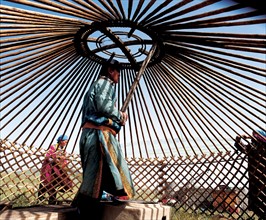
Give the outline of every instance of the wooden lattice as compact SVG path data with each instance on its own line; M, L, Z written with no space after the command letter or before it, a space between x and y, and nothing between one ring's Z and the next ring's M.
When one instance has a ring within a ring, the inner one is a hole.
M20 145L7 141L1 141L1 192L0 196L3 201L7 200L13 202L15 207L17 206L26 206L40 204L44 203L48 200L48 195L43 195L47 198L42 200L38 197L39 186L41 181L40 178L40 171L46 152L45 150L32 149L25 145ZM60 194L60 188L57 189L57 199L62 202L66 202L70 203L73 199L81 180L80 167L80 160L78 155L68 155L67 159L68 161L68 172L73 182L73 188L66 192Z
M245 155L237 153L227 152L193 157L182 157L163 159L141 159L129 158L127 159L137 192L135 199L139 199L154 202L161 202L173 206L177 210L181 209L188 212L195 211L199 211L206 214L213 214L222 213L224 216L242 219L247 219L251 217L256 217L255 213L248 208L248 195L249 187L247 166L248 162ZM9 201L14 207L29 206L40 204L47 204L48 196L41 199L38 194L40 181L40 175L39 171L45 154L44 150L31 149L26 146L22 146L6 141L1 141L1 150L3 157L1 157L1 163L4 170L1 171L1 190L0 197L1 201ZM68 155L69 165L69 173L74 184L72 190L62 193L58 187L57 191L57 204L70 204L80 185L82 176L80 160L78 155ZM256 205L263 213L265 206L262 201ZM258 188L259 192L265 191L265 188Z

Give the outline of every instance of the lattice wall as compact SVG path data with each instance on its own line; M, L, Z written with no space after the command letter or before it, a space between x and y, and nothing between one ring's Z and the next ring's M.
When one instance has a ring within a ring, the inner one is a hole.
M37 192L38 192L40 181L40 171L45 154L45 150L30 149L29 147L21 145L11 143L7 141L1 141L1 195L0 200L3 201L8 200L14 202L14 206L28 206L46 202L38 200ZM80 160L78 155L68 155L67 159L69 162L68 166L70 175L73 182L73 192L69 191L65 193L58 193L57 199L66 202L72 201L74 194L77 190L81 180L80 167Z
M135 199L139 199L147 201L160 202L173 206L177 210L184 210L188 212L201 212L210 215L220 213L226 217L230 216L237 219L247 219L251 217L257 218L255 214L248 209L248 193L249 187L247 165L247 159L243 154L231 152L198 156L158 159L139 159L129 158L127 159L137 192ZM40 180L40 167L45 154L44 150L31 149L26 146L16 144L1 140L1 184L0 201L10 201L14 207L19 206L29 206L39 204L46 204L48 199L41 200L37 197ZM62 193L58 189L57 196L58 203L63 203L70 204L74 197L81 182L81 169L79 155L67 155L69 161L69 173L74 184L72 190ZM263 208L263 204L257 204L259 208Z

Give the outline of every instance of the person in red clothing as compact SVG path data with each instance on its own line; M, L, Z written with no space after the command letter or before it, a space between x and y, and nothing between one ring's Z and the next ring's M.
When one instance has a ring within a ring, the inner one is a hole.
M56 197L57 191L65 192L72 188L72 182L68 174L68 166L67 168L68 161L66 160L65 147L68 141L68 137L65 135L60 135L57 140L57 144L51 145L48 151L42 164L41 173L40 179L41 181L39 188L38 196L40 201L43 201L46 193L48 193L49 197L48 203L52 205L56 204Z

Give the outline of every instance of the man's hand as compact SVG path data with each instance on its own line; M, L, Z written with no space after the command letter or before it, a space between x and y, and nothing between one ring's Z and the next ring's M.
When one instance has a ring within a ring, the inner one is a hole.
M128 116L126 112L120 112L121 116L121 125L125 125L126 122L128 118Z

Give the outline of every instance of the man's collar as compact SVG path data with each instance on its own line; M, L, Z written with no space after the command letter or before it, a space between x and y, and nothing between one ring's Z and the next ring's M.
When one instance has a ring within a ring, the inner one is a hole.
M108 81L113 85L115 84L111 79L105 76L101 76L98 78L103 79L104 79Z

